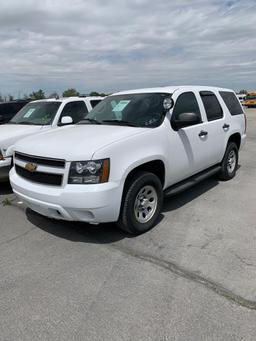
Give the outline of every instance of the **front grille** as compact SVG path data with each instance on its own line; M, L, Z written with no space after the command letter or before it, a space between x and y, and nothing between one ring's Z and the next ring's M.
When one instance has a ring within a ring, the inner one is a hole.
M42 165L47 166L61 168L65 168L65 160L59 159L47 158L29 155L17 152L15 152L15 158L18 160L24 161L30 163L34 163L38 165Z
M45 184L50 185L61 186L62 184L62 182L63 176L59 174L53 174L41 172L37 172L37 171L33 173L17 165L15 165L15 169L18 175L22 177L23 178L27 179L30 181L37 183Z

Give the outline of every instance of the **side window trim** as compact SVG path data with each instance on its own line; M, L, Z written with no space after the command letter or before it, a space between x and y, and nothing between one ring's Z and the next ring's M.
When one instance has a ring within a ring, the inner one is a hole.
M185 91L178 94L176 99L175 102L172 112L171 117L171 123L174 118L176 105L177 105L177 102L180 97L181 96L185 94L191 94L193 95L198 107L198 113L200 117L200 123L199 123L195 125L191 125L186 127L187 128L195 126L199 126L198 125L203 123L202 110L201 106L198 99L197 95L194 91L190 90L191 91L187 90L189 91Z
M221 102L219 96L220 96L218 93L218 95L212 91L204 90L199 91L199 93L200 97L205 111L207 122L210 122L220 120L224 118L225 118L223 107L222 108ZM203 96L213 96L217 100L219 107L221 110L221 116L216 118L210 119L209 119L207 111L203 100Z
M66 116L64 115L63 114L64 110L70 103L74 103L72 102L67 102L69 103L65 103L61 109L60 114L59 112L58 122L58 126L61 122L62 117Z

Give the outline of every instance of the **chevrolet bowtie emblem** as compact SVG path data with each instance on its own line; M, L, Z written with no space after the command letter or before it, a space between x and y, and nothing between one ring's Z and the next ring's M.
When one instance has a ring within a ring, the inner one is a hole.
M33 163L28 163L25 165L25 169L28 171L32 173L36 171L37 167L37 165Z

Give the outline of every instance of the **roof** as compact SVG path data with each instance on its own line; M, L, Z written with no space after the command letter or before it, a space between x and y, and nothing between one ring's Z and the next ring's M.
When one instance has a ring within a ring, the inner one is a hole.
M113 94L114 95L130 94L143 93L171 93L171 94L178 90L195 91L230 91L234 91L230 89L215 87L209 86L205 86L185 85L179 85L177 86L167 86L161 87L149 88L130 90L124 91Z
M96 96L89 96L83 97L75 96L73 97L67 97L53 98L45 99L35 100L32 102L68 102L73 101L90 100L100 100L104 99L104 97Z
M23 103L27 103L31 101L31 99L19 99L11 101L0 102L1 106L3 104L10 104Z

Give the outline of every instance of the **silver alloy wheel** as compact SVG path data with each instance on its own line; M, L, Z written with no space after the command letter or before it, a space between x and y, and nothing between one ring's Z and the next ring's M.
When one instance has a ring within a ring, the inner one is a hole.
M227 163L227 169L229 174L232 174L234 172L236 165L237 161L237 157L235 151L233 150L231 150L228 156Z
M134 212L136 220L140 223L147 223L153 216L157 208L158 200L157 192L153 186L148 185L143 187L142 187L138 194L137 194L134 205Z

